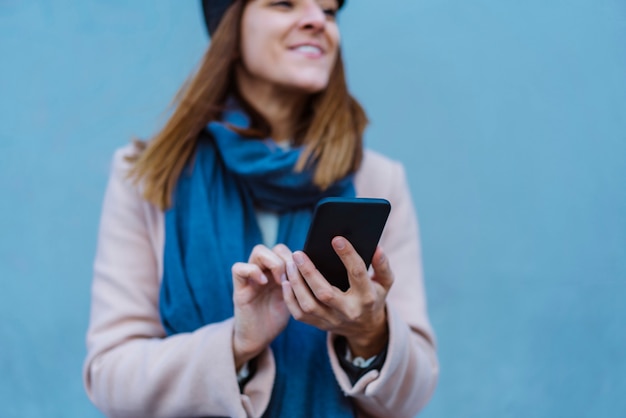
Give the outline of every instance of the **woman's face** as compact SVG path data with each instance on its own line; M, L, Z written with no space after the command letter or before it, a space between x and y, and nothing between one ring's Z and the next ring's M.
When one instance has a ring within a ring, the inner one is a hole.
M337 0L251 0L246 5L242 16L241 55L244 71L238 76L245 77L247 86L255 85L277 87L309 93L318 92L326 88L338 54L340 36L335 17L338 7Z

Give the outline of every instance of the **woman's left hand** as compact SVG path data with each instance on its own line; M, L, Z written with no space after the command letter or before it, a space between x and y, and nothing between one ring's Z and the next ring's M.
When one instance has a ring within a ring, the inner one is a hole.
M350 287L345 293L333 286L322 276L308 257L301 250L293 253L284 245L277 245L273 251L286 261L288 281L283 282L283 298L290 312L295 319L346 338L353 356L367 358L379 354L387 344L388 338L387 316L385 303L387 294L393 282L393 276L388 261L380 247L377 248L372 261L374 275L370 277L364 262L348 241L342 237L335 237L332 242L333 247L345 266L348 273Z

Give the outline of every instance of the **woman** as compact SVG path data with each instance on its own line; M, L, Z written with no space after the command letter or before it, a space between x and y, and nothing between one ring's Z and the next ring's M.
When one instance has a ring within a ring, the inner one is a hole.
M431 397L438 373L433 334L426 315L416 221L402 165L361 148L366 115L346 89L335 16L343 0L238 0L205 2L212 43L196 73L178 94L175 110L163 129L152 140L117 151L104 203L94 273L91 320L87 338L88 352L83 373L90 399L108 416L349 417L413 417ZM332 245L350 272L350 289L345 293L327 283L301 249L314 204L325 196L352 196L356 195L390 199L392 211L372 263L371 275L348 241L336 236Z

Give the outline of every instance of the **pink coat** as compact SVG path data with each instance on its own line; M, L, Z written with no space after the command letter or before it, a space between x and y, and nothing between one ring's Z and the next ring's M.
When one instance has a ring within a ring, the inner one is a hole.
M109 417L184 417L199 416L260 417L268 405L275 374L275 363L270 347L259 356L258 369L241 394L238 386L231 344L233 328L233 319L207 325L192 333L180 334L165 338L158 307L160 282L163 270L164 224L163 212L144 200L136 187L125 178L128 166L123 157L134 151L129 146L116 151L104 201L94 271L90 325L87 334L87 355L84 365L84 382L91 401ZM328 335L328 356L337 380L344 393L353 398L362 417L413 418L430 398L437 382L438 368L434 337L427 315L416 217L402 165L371 151L366 151L362 166L355 178L357 194L363 197L382 197L391 201L392 209L381 243L390 261L396 279L388 295L389 346L385 363L380 371L370 371L352 386L332 347L333 335Z

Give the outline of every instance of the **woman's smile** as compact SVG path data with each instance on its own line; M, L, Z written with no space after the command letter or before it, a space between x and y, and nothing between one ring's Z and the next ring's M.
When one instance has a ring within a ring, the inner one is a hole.
M325 50L318 44L310 42L308 43L303 43L290 47L289 50L305 56L309 58L321 58L325 54Z

